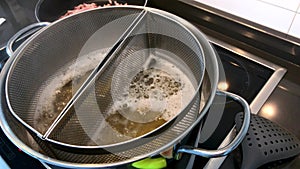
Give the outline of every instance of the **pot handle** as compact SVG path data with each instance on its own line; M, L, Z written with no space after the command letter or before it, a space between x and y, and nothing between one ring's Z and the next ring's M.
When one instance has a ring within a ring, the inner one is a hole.
M198 148L197 148L190 146L182 146L178 148L175 152L174 158L178 160L181 157L182 153L186 153L200 156L204 157L209 158L219 157L227 155L231 152L236 148L237 148L244 138L248 130L250 123L250 115L251 113L250 108L247 102L241 97L235 94L229 92L223 91L217 91L216 94L218 95L231 97L232 99L236 101L244 107L244 116L243 123L239 132L233 140L226 146L216 150L209 150Z
M12 56L13 52L14 52L13 50L13 46L16 41L22 36L24 36L22 35L28 36L33 34L39 30L40 30L40 28L44 27L50 24L49 22L37 22L39 23L34 23L25 27L17 32L16 34L11 37L7 43L6 50L6 54L7 52L8 56Z

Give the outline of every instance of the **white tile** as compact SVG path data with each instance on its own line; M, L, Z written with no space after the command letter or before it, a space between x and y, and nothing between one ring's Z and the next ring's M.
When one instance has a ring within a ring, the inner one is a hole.
M266 2L266 3L274 5L280 7L293 11L295 11L296 12L300 3L300 0L260 0L258 1Z
M288 33L290 35L295 37L300 38L300 14L297 14L294 20Z
M221 0L194 0L196 1L210 6L221 10L226 12L240 17L265 26L276 30L285 33L287 33L292 22L295 12L276 6L260 1L256 0L225 0L227 1Z

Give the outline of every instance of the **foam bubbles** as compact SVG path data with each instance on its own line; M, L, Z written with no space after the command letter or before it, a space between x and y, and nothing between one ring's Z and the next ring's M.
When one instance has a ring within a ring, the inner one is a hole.
M40 95L37 103L35 108L36 112L34 119L34 126L40 133L45 133L50 126L69 101L73 95L81 85L82 80L88 76L92 69L96 67L103 59L105 55L106 50L98 50L88 54L84 56L79 57L75 62L65 66L62 70L59 70L47 81L45 83L40 89Z
M184 107L190 102L195 93L195 89L191 82L185 73L176 66L163 58L159 58L151 55L152 60L154 60L149 68L141 71L136 74L131 81L126 92L119 98L115 100L111 113L118 112L128 119L135 122L145 123L150 122L156 119L163 119L167 122L181 112Z

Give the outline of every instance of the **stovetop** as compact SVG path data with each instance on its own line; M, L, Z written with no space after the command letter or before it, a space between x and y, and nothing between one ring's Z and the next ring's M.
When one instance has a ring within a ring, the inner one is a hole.
M283 75L284 71L282 72L280 68L275 66L271 67L266 66L268 63L255 57L250 55L246 56L242 56L233 51L233 48L224 44L219 44L210 40L220 58L225 71L225 79L219 82L220 88L237 94L246 99L249 104L251 103L251 107L253 108L258 105L254 103L254 100L265 100L270 93L264 93L262 96L262 92L267 92L261 88L268 88L266 89L274 88L280 79L277 75ZM230 132L234 125L234 118L236 114L242 110L240 106L231 100L227 100L225 106L224 112L213 111L211 110L208 114L201 130L201 137L199 141L199 147L208 148L216 149L222 143L224 139ZM2 157L11 168L38 167L45 167L38 161L33 159L21 151L13 145L10 142L3 133L0 133L1 142L2 147L0 152ZM0 50L0 60L4 60L8 57L5 51L5 47ZM182 162L171 164L170 165L180 166L183 165L187 166L186 162L190 161L188 160ZM15 161L21 161L21 163L15 163ZM215 105L220 104L216 101ZM272 84L268 82L273 81ZM202 161L201 164L205 164ZM30 163L26 161L31 161Z
M250 105L252 113L259 113L265 116L260 109L267 103L269 103L269 96L278 95L278 87L286 86L281 83L278 85L285 73L285 69L271 62L262 59L263 56L253 54L224 42L217 39L214 37L210 36L208 37L216 50L222 62L225 72L226 80L220 81L220 88L227 90L240 95L246 99ZM228 99L223 112L210 111L201 130L200 140L198 142L198 146L205 148L216 148L227 143L230 138L234 133L232 133L232 129L234 126L234 115L242 110L239 106L230 100ZM5 62L6 55L5 48L1 48L9 38L8 35L11 36L19 29L35 21L33 9L36 2L35 0L25 2L18 0L12 0L9 2L1 1L0 5L0 9L5 9L3 15L0 11L0 17L6 17L6 27L1 26L0 29L1 37L6 37L0 39L0 69ZM0 132L0 151L2 159L12 168L45 168L45 166L38 161L30 157L11 144L9 140ZM201 168L203 167L208 168L221 167L228 163L231 165L236 162L231 162L231 154L229 157L217 160L211 160L193 157L183 158L185 159L176 162L170 163L170 168ZM17 21L20 15L21 11L25 12L25 19L21 22ZM13 3L18 7L17 11L9 11L16 9ZM213 104L218 105L218 101ZM12 8L4 8L9 6ZM214 123L210 123L211 119ZM202 25L199 29L202 30ZM4 31L9 33L7 35Z
M252 114L257 114L260 109L286 72L284 68L280 67L258 57L229 45L214 39L210 39L216 50L224 68L225 74L225 81L228 87L226 90L237 94L243 97L249 103ZM219 112L214 111L210 111L202 129L201 134L202 134L198 146L210 149L215 149L223 147L229 143L231 139L235 136L234 127L235 124L233 119L235 118L236 114L242 111L241 107L236 103L231 101L227 101L223 112L220 117ZM238 169L241 161L234 161L229 163L229 167L226 162L230 158L207 159L196 157L193 167L194 168L201 166L201 168L226 168L234 166ZM217 121L217 127L211 126L216 123L216 117L219 117L219 121ZM223 84L225 82L220 80L219 84ZM239 156L240 156L240 152L233 154ZM205 133L211 133L210 135ZM222 88L222 86L218 88Z

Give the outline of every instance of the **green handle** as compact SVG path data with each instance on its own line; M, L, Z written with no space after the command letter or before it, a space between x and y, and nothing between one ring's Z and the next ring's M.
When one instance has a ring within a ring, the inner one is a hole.
M161 169L166 167L167 165L166 159L162 157L158 157L160 158L148 158L132 163L132 166L139 169Z

